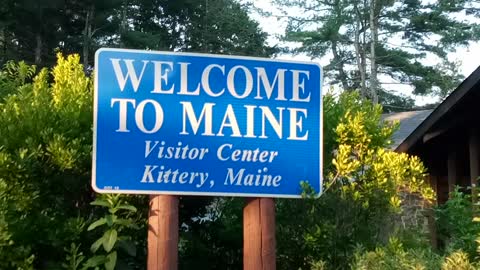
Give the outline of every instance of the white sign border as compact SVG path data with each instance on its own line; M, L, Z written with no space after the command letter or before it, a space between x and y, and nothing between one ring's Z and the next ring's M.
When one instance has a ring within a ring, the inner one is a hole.
M151 53L149 54L168 55L191 56L209 58L220 58L231 59L248 60L285 63L315 65L319 67L320 73L320 79L319 84L320 88L319 109L320 116L319 149L319 189L315 196L318 197L323 193L323 179L322 175L323 169L323 101L322 91L323 69L319 63L302 61L274 59L248 56L226 55L199 53L179 52L157 51L140 50L132 49L108 48L100 48L95 52L94 69L94 87L93 130L92 153L92 167L91 186L95 192L103 194L137 194L160 195L194 196L249 197L284 198L302 198L302 195L271 194L257 193L237 193L215 192L196 192L145 190L128 190L100 189L96 184L97 130L98 106L98 73L95 69L98 65L98 58L100 53L104 51L113 52L121 52L142 54Z

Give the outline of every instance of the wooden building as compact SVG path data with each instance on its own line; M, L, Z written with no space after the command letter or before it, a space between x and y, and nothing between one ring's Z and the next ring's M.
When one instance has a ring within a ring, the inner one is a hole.
M404 113L403 117L399 114L388 115L384 118L389 120L400 119L400 129L397 135L397 142L394 146L395 151L418 155L428 169L430 183L437 193L439 203L445 202L448 198L448 193L457 185L465 187L475 185L480 175L480 66L467 78L433 111L424 111ZM414 130L408 133L408 129Z

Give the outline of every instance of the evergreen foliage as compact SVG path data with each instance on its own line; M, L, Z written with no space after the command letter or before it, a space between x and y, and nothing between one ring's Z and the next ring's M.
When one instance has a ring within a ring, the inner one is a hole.
M448 53L479 39L479 26L474 19L478 14L475 1L427 1L413 0L401 1L379 0L358 1L346 0L292 0L276 0L276 5L287 15L288 24L284 38L285 41L298 42L302 45L292 51L305 53L313 58L330 57L331 61L325 68L325 75L332 84L339 84L343 90L360 90L363 97L367 97L376 102L381 101L388 105L398 106L388 100L393 93L386 90L396 89L395 84L412 86L415 94L433 94L444 97L458 85L462 78L455 63L450 62L447 57ZM407 108L412 104L406 103L401 106ZM294 9L293 13L288 11Z
M269 57L276 51L266 45L266 34L260 30L258 23L249 18L246 7L233 0L208 0L202 1L182 0L174 1L152 0L136 0L132 1L114 0L99 1L87 0L57 1L43 0L39 1L27 0L4 0L0 8L0 66L9 60L22 61L40 66L52 66L55 62L55 53L59 51L65 54L80 53L85 70L90 71L93 66L93 54L99 47L114 47L157 50L202 52Z

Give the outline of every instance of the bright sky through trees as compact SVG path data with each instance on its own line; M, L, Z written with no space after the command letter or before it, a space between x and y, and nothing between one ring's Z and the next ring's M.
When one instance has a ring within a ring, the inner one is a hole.
M279 44L283 47L285 43L280 40L280 36L284 34L287 21L282 13L273 6L270 0L252 0L253 5L256 9L251 10L261 10L267 13L271 13L271 17L267 14L260 14L257 12L252 12L251 16L260 23L261 28L269 34L268 42L271 47ZM468 77L480 64L480 43L470 42L470 46L457 48L457 52L448 54L449 60L457 62L461 66L459 70L463 76ZM276 56L280 59L290 59L304 61L319 61L322 66L329 64L331 57L324 57L320 59L311 59L311 57L304 54L297 54L297 55L285 53ZM432 95L427 95L425 96L414 96L417 105L421 105L438 101L438 96ZM392 91L411 95L412 89L408 86L404 85L392 84ZM301 10L292 9L287 12L291 12L291 15L296 15L300 14ZM292 42L287 44L290 46L299 46L300 43L296 44ZM328 87L328 84L323 86Z

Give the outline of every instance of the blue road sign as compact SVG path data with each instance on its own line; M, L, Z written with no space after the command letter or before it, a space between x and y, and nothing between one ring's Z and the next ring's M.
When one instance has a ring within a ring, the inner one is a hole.
M170 194L189 195L276 197L299 197L302 191L301 182L306 182L320 194L321 190L322 136L321 69L318 64L247 57L200 54L145 51L118 49L99 49L95 57L95 81L92 185L96 192L104 193Z

